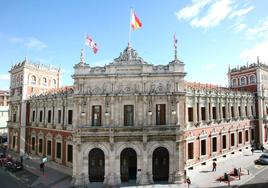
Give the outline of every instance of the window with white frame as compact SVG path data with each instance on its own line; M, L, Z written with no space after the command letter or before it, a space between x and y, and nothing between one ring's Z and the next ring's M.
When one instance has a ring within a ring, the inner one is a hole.
M201 153L200 151L201 156L206 155L206 139L202 139L200 145L201 145L200 149L201 147Z
M240 78L240 85L246 85L246 76L245 78L244 76Z
M254 75L250 75L249 80L250 84L252 84L256 83L256 76Z
M47 86L47 78L43 77L42 80L42 84L43 86Z
M188 148L188 161L190 159L194 159L194 143L193 142L189 142L187 146Z
M31 84L34 85L35 85L37 80L36 77L37 76L32 75L31 78Z
M212 140L212 152L217 152L217 137L213 137Z
M232 86L237 86L238 84L237 85L237 80L238 79L234 78L232 80Z
M227 147L227 139L226 135L222 135L222 149L226 149Z
M67 144L67 162L72 163L73 159L73 146L69 144Z
M62 153L61 146L62 148L61 142L56 142L56 158L61 159Z

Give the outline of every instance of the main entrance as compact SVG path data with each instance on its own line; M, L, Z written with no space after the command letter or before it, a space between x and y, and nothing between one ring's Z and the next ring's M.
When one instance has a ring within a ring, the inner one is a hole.
M103 182L104 180L105 163L104 162L104 153L101 149L95 148L89 152L89 178L90 182Z
M136 179L137 171L137 156L136 151L130 148L126 148L121 152L120 159L120 167L121 181L125 181L134 180Z
M169 154L167 149L163 147L158 147L160 148L156 148L153 153L153 173L153 180L156 181L168 181L169 175Z

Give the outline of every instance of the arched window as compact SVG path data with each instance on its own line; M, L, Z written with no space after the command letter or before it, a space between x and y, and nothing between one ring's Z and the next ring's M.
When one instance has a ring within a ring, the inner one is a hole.
M43 86L47 86L47 78L43 77L42 82L42 84Z
M246 76L245 78L244 76L240 78L240 85L246 85Z
M36 76L32 75L31 78L31 84L35 85L36 83Z
M53 79L52 82L52 87L55 88L56 88L56 85L57 83L55 79Z
M237 80L238 79L234 78L232 80L232 86L237 86Z
M256 83L256 79L255 75L250 75L249 80L250 84L252 84Z

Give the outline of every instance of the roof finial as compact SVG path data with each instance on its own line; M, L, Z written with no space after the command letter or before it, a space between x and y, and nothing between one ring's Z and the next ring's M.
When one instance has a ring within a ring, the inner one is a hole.
M84 57L84 49L81 49L80 62L82 64L86 63L85 62Z
M230 73L231 68L230 67L230 63L228 66L228 72Z
M173 38L174 42L173 40L174 44L175 53L174 56L175 60L177 60L177 43L178 41L176 37L176 33L175 32Z
M259 61L259 56L257 56L257 64L261 63Z

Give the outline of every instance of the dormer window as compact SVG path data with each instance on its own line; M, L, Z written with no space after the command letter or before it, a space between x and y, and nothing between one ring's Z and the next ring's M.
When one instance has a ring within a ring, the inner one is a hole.
M237 80L238 79L234 78L232 80L232 86L237 86Z
M47 78L43 77L42 82L42 84L43 86L47 86Z
M241 77L240 80L240 85L246 85L246 77Z
M31 84L34 85L36 84L36 76L32 75L31 78Z
M254 75L250 75L249 80L250 84L252 84L256 83L256 76Z

